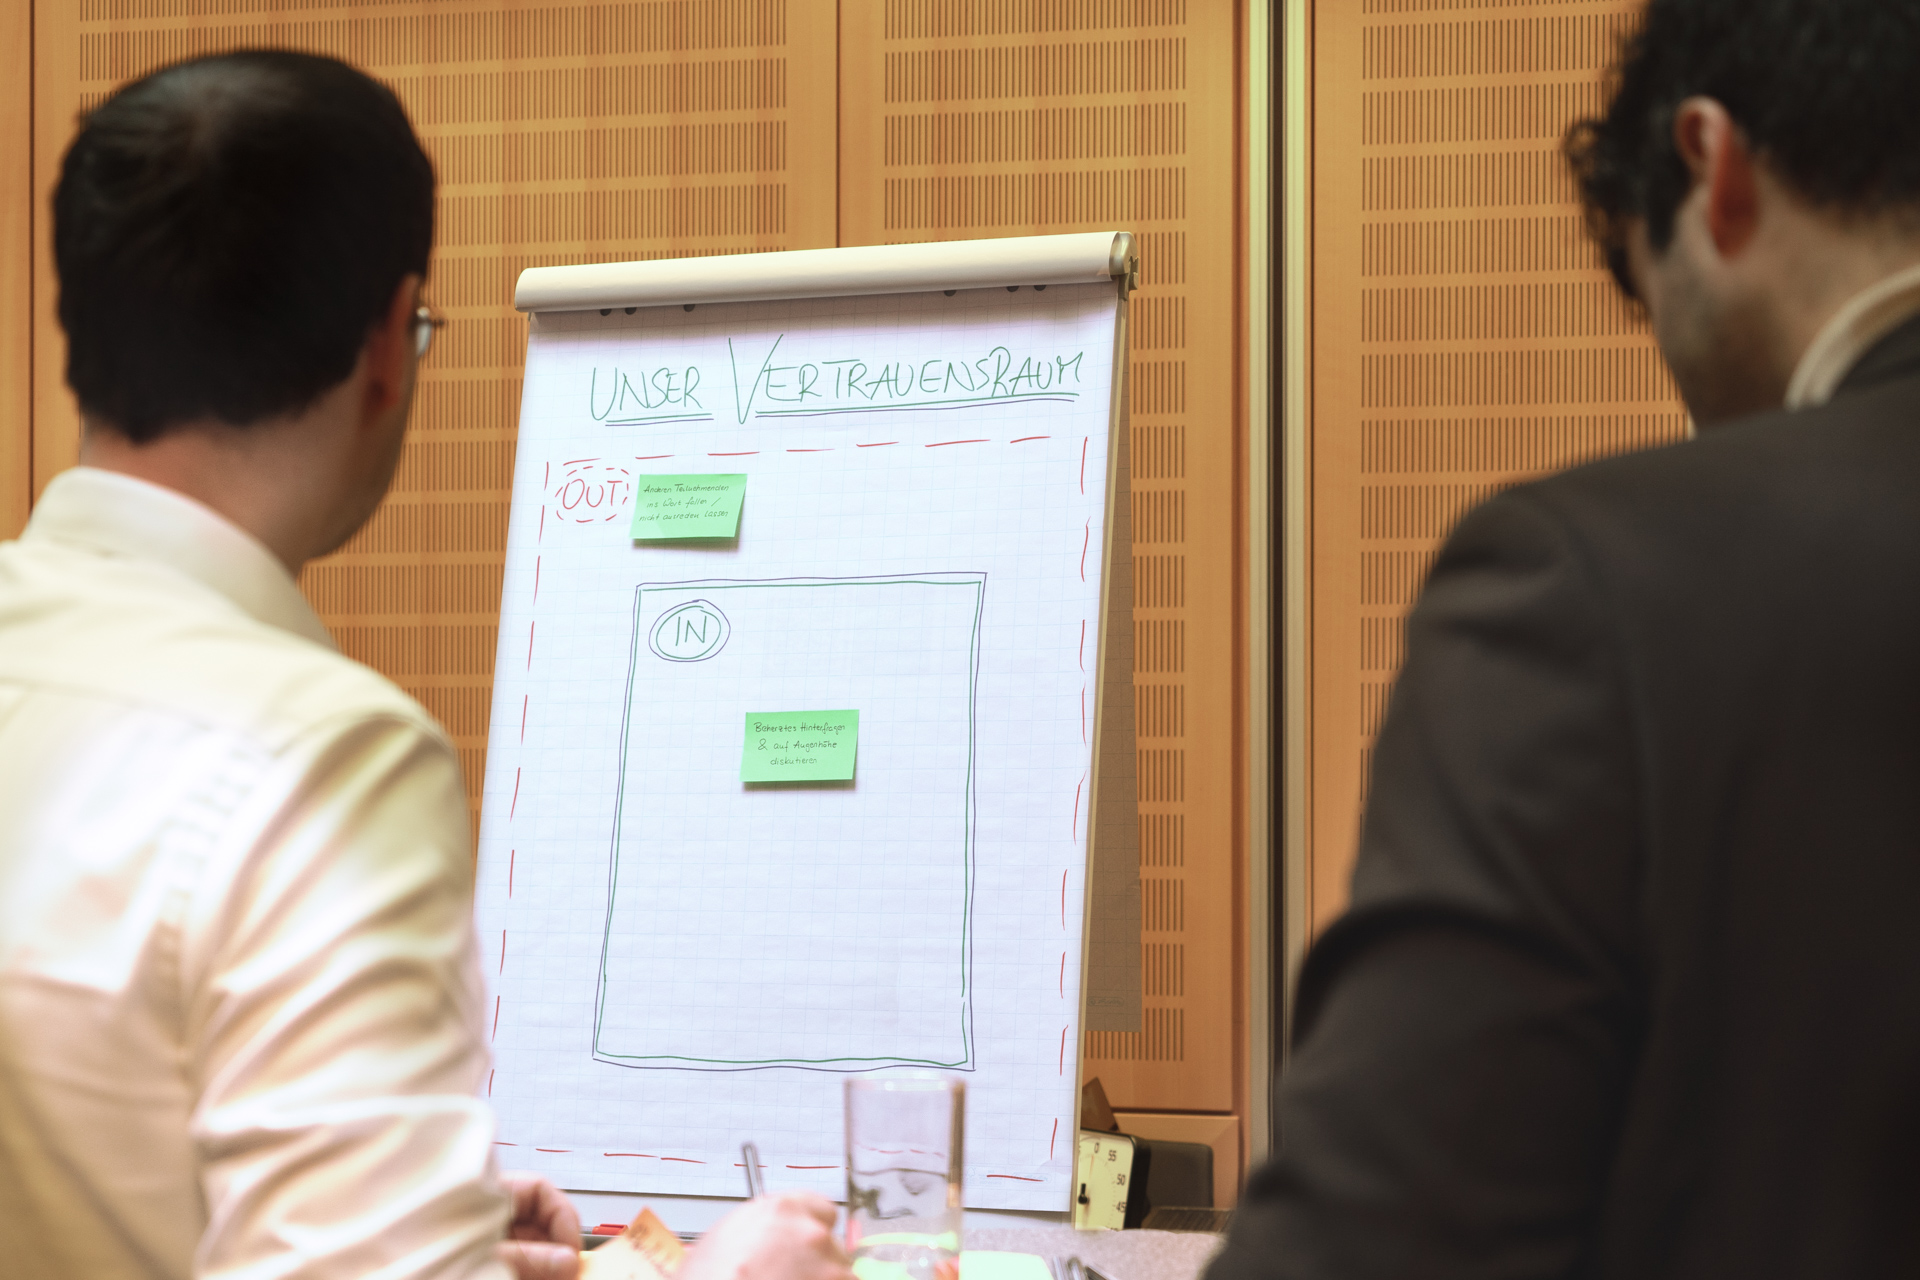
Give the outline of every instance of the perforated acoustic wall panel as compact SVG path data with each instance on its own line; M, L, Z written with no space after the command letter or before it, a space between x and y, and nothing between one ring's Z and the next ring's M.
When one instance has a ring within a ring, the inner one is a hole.
M31 458L32 419L33 241L34 188L31 179L33 135L32 7L17 1L0 7L0 166L8 178L0 191L0 538L14 537L28 518L32 493Z
M1344 906L1373 741L1403 655L1402 624L1441 540L1464 511L1504 486L1597 456L1673 440L1684 433L1684 411L1654 345L1583 237L1573 188L1557 150L1566 126L1601 106L1603 72L1635 6L1612 0L1355 0L1314 6L1312 427L1310 441L1310 917L1320 927Z
M341 56L386 81L401 95L441 178L437 249L427 293L452 319L423 365L410 438L391 497L341 552L308 566L301 584L347 653L383 671L424 703L455 735L476 813L482 776L526 324L509 306L517 272L533 265L832 246L835 233L835 7L831 0L658 0L648 3L287 3L283 0L86 0L37 6L40 120L36 165L45 191L76 115L126 80L179 57L238 46L284 45ZM38 347L38 484L73 458L74 418L64 400L57 340Z
M1144 278L1131 311L1132 520L1143 896L1144 1021L1141 1032L1087 1032L1086 1069L1121 1107L1227 1111L1234 1106L1233 944L1235 768L1234 519L1239 480L1235 431L1234 6L1191 0L843 0L841 242L888 243L1120 228L1139 233Z
M487 740L501 565L525 329L507 303L516 273L527 265L1118 228L1138 232L1145 277L1131 310L1133 521L1146 1018L1141 1032L1090 1034L1087 1065L1122 1107L1228 1112L1245 1103L1236 1016L1239 840L1236 562L1242 447L1237 415L1236 5L1196 0L587 0L41 0L33 6L33 195L43 209L77 114L144 70L196 53L246 45L290 46L341 55L391 84L406 103L442 177L439 241L427 294L452 317L424 365L411 438L391 498L345 549L308 569L301 583L345 648L417 695L454 732L476 803ZM33 255L33 491L76 457L78 423L66 389L44 218Z

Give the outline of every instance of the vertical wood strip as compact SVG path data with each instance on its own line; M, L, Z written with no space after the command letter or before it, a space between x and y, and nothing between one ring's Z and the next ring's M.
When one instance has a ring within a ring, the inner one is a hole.
M32 363L32 493L36 500L54 474L73 466L78 456L79 418L65 380L66 343L56 318L57 285L52 262L50 205L62 158L73 134L79 110L79 10L75 4L37 2L33 4L33 164L34 236Z
M13 538L25 523L32 497L33 269L34 176L33 171L33 4L28 0L12 0L0 6L0 172L6 176L0 184L0 538Z

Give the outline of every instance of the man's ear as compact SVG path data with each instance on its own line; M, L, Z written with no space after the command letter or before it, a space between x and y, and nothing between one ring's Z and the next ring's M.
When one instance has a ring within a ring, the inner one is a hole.
M1696 190L1704 189L1706 227L1721 257L1736 257L1758 232L1759 198L1755 161L1744 135L1722 104L1708 97L1691 97L1680 104L1675 116L1674 131L1676 145L1694 180Z
M366 375L364 412L368 419L378 418L388 412L406 396L411 379L415 357L415 313L423 277L410 273L400 281L381 320L370 330L363 352Z

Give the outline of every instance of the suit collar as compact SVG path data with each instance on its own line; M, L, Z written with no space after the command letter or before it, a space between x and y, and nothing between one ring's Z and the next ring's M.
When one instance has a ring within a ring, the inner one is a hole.
M1784 402L1791 409L1822 405L1842 390L1850 391L1911 372L1920 361L1920 267L1912 267L1889 276L1850 299L1812 341L1796 367Z
M1871 347L1849 371L1836 390L1836 396L1860 391L1887 381L1920 375L1920 314L1910 318Z

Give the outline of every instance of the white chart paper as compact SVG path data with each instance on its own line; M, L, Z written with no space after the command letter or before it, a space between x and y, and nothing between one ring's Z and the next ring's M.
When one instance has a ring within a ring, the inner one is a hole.
M530 342L519 437L481 835L478 901L503 1166L541 1170L572 1189L701 1195L742 1195L741 1142L756 1142L772 1186L843 1191L841 1085L847 1073L936 1069L968 1081L966 1202L974 1208L1066 1209L1077 1125L1076 1060L1116 302L1108 285L541 315ZM742 783L743 717L831 709L860 713L852 782ZM628 538L636 476L747 474L737 539L635 543Z

